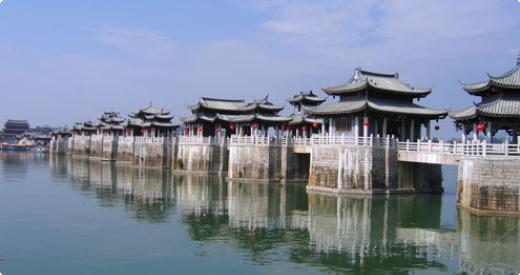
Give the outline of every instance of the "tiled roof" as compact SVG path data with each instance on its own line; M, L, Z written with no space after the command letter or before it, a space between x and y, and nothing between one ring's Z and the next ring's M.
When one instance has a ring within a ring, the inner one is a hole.
M405 101L397 100L375 98L371 99L367 99L364 97L355 97L348 100L325 106L312 108L308 107L303 108L305 112L316 115L335 115L356 113L366 109L383 112L399 114L414 115L422 116L443 117L449 113L444 110L435 110L413 103Z
M316 95L311 91L303 91L298 94L293 96L287 100L288 102L293 103L300 103L304 101L316 103L321 103L326 101L326 98L320 97Z
M219 99L202 97L195 105L188 106L191 111L195 111L201 108L201 107L207 109L215 111L228 112L253 112L258 108L270 111L281 111L283 108L283 106L277 105L272 103L268 101L268 96L260 100L256 100L250 103L247 103L243 100Z
M455 112L450 113L450 115L453 119L458 120L468 119L476 117L479 115L494 117L520 117L520 96L504 94L500 94L495 96L486 98L481 102L463 110Z
M213 117L201 115L194 115L190 117L184 118L181 120L185 123L194 123L200 120L209 122L213 123L219 121L230 123L245 123L255 121L255 120L269 122L288 122L292 119L284 116L272 115L263 115L259 114L243 115L228 115L218 114Z
M352 93L364 90L370 87L386 91L410 95L420 97L425 96L431 92L431 89L422 89L413 87L408 84L401 81L398 74L383 74L371 72L357 68L352 78L347 83L337 86L325 87L321 89L329 95L339 95L348 93Z
M289 123L289 125L293 125L310 124L316 123L321 124L323 123L323 119L319 119L311 118L307 117L305 114L301 113L296 113L290 116L291 120Z
M490 90L491 86L508 89L512 89L516 90L520 89L520 61L517 61L516 66L507 72L501 75L497 76L492 76L488 74L489 78L488 80L475 83L467 84L462 84L464 90L471 94L478 94L478 93Z

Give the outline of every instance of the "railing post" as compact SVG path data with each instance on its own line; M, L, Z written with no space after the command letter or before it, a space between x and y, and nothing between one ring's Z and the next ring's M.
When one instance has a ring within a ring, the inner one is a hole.
M420 139L417 139L417 152L421 152L420 151L421 142Z
M508 156L509 154L509 141L507 137L505 140L504 146L505 148L505 156Z
M454 141L453 146L453 154L458 155L457 148L457 143L458 142Z
M409 147L410 143L409 145L409 139L407 139L406 142L406 151L409 151Z
M487 143L485 139L482 143L482 156L485 157L486 157L487 153Z
M440 152L443 153L444 151L444 141L442 140L440 141L439 142L440 148Z
M428 141L429 152L432 152L432 141L430 138Z

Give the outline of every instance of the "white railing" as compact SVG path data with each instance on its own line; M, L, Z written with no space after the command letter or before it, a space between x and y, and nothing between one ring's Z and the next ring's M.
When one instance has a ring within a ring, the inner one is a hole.
M520 157L520 143L516 144L510 144L507 142L500 144L487 143L486 141L470 141L463 143L459 143L455 142L451 143L446 143L442 141L435 142L429 141L405 142L398 142L398 150L413 152L436 153L449 155L466 156L478 156L483 157L490 156L513 157Z
M151 143L164 143L166 139L167 138L161 137L146 137L138 136L140 137L135 137L135 142L139 142L146 143L150 142Z
M195 136L180 136L179 139L179 144L222 144L227 142L226 138L211 137Z
M134 137L132 136L120 136L119 138L119 142L132 142L134 141Z
M395 139L389 136L385 138L371 136L364 138L365 137L343 136L345 135L337 136L332 136L328 135L324 136L320 135L315 135L309 138L301 137L273 137L251 136L232 136L230 140L230 144L253 144L266 145L273 144L296 145L302 146L321 145L337 145L360 146L380 146L395 147Z
M310 138L302 138L298 137L292 139L292 143L296 145L338 145L361 146L384 146L395 147L395 140L392 136L383 137L375 136L362 137L339 135L315 135Z
M288 142L288 138L276 137L252 136L237 136L235 135L230 138L230 144L249 144L264 145L277 144L281 144L284 142Z
M77 141L87 141L91 139L91 137L89 136L76 135L71 138Z

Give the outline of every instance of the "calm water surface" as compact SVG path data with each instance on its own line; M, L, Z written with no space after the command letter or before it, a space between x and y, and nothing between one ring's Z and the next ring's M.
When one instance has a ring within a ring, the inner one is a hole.
M508 217L478 217L455 207L456 167L444 167L445 191L444 195L413 195L376 198L307 194L303 184L288 185L230 182L218 177L177 176L163 170L141 169L93 161L52 158L29 154L3 154L0 159L0 271L4 274L95 274L245 274L390 273L490 273L517 274L520 270L520 219Z

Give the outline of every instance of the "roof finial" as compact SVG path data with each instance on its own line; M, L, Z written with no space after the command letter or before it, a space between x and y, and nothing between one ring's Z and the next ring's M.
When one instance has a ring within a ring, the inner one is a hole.
M517 65L520 66L520 51L517 58Z

